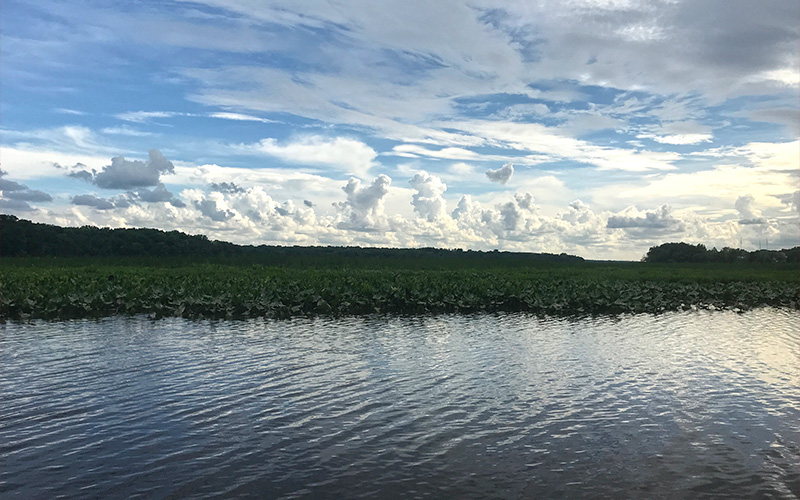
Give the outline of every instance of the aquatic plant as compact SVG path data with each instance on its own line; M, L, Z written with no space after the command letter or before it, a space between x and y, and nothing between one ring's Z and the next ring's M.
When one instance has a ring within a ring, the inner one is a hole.
M578 266L543 265L525 268L417 270L385 269L280 268L255 265L184 264L170 267L144 266L139 264L89 265L87 260L70 260L6 262L0 271L2 290L0 319L46 318L51 319L138 314L200 318L284 317L307 315L353 315L375 313L409 314L492 311L523 311L546 315L575 315L633 313L702 308L746 310L757 306L798 307L800 287L791 270L753 267L739 269L709 265L657 266L640 263L582 263Z

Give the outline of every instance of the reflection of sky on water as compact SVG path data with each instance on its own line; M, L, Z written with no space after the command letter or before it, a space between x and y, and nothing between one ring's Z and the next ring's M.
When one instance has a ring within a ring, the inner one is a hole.
M743 314L702 312L623 316L618 318L546 319L514 314L409 318L383 317L247 322L166 320L152 322L141 318L3 325L2 360L2 490L26 496L45 496L55 490L100 496L112 491L127 495L252 494L294 497L324 491L364 497L406 494L432 497L443 492L468 497L559 495L596 498L625 496L664 497L665 493L785 496L800 489L800 477L796 472L800 420L797 312L764 309Z

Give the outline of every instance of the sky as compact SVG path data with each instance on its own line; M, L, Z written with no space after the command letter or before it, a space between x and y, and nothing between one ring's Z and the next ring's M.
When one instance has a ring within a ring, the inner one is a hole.
M427 247L566 253L593 259L639 260L652 245L680 241L712 247L787 248L800 245L800 6L796 0L615 0L434 2L231 0L132 2L3 0L0 13L0 211L34 221L68 226L147 227L180 231L243 244Z

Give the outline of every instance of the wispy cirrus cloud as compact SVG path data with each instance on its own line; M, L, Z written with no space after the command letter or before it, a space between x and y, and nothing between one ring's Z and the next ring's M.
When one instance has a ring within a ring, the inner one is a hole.
M247 114L240 113L226 112L213 112L208 115L209 117L228 120L239 121L245 121L267 123L279 123L275 120L271 120Z
M171 111L133 111L115 114L115 117L120 120L136 123L147 123L157 119L171 118L179 116L187 116L187 113Z

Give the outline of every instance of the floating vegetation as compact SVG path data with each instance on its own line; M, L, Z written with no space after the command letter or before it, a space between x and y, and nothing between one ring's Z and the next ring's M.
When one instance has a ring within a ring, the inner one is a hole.
M657 312L698 308L744 310L762 306L799 308L800 287L795 268L784 269L699 265L652 265L640 263L582 263L576 266L543 265L527 268L503 269L457 269L441 270L286 268L252 265L244 266L203 263L168 267L133 265L91 265L87 262L50 260L46 263L29 262L5 264L1 269L2 289L0 316L3 320L37 318L58 319L140 314L202 318L284 317L322 315L354 315L374 313L408 314L495 311L521 311L546 315L577 315Z

